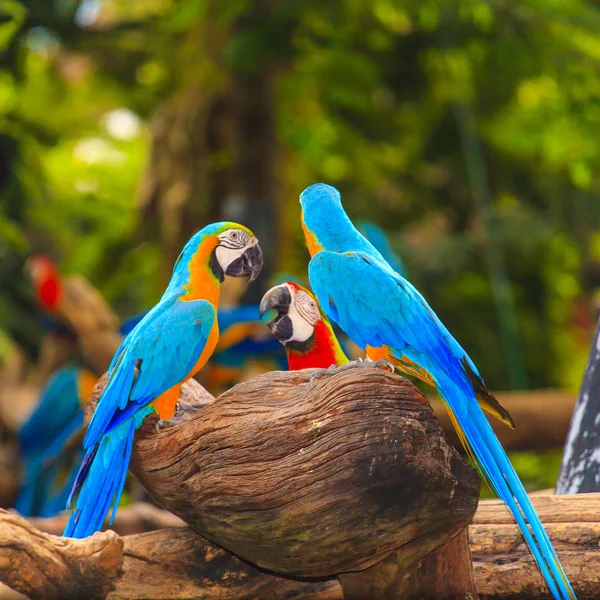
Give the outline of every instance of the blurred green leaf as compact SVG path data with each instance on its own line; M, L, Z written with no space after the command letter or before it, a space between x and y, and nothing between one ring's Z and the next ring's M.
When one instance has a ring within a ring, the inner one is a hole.
M24 6L16 0L0 0L0 52L6 49L15 35L21 27L25 19L27 12Z

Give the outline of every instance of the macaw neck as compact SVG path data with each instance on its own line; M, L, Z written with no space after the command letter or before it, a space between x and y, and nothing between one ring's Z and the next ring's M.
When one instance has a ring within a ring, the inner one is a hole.
M219 302L220 288L224 275L215 255L215 250L218 244L218 238L214 236L209 236L198 244L197 248L186 248L177 263L170 282L162 298L175 296L181 301L188 301L202 299L209 301L213 306L217 307Z
M315 325L315 330L312 336L304 342L289 342L285 345L289 370L299 370L307 368L327 368L332 365L341 365L349 362L342 349L337 339L329 322L321 321Z

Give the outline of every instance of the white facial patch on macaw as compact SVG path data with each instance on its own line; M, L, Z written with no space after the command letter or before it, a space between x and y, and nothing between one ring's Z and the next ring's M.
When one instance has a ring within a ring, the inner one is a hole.
M258 240L254 237L250 237L246 231L239 229L232 229L221 233L218 237L220 242L216 249L216 257L223 271L226 272L229 266L237 259L241 257L248 248L257 244Z
M295 297L289 308L288 315L293 324L293 336L287 341L292 341L303 342L307 340L313 335L316 323L321 320L321 314L317 303L312 297L302 290L297 290Z

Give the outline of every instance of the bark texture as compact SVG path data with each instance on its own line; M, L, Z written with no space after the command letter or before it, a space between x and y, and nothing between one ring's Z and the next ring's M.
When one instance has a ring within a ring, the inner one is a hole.
M505 599L509 598L540 599L552 598L538 568L509 512L499 500L487 500L482 502L469 528L470 546L473 559L473 569L476 582L481 598ZM548 534L579 599L600 597L600 500L600 494L583 494L575 496L532 496L532 502Z
M478 476L447 443L427 401L407 380L376 368L330 372L315 382L310 381L311 372L272 372L236 386L183 423L158 432L150 420L137 436L131 467L157 503L174 513L205 537L237 555L273 572L304 577L319 577L371 567L400 547L406 569L465 528L476 508L479 489Z
M147 534L116 538L111 532L68 544L63 539L42 533L18 516L2 511L0 515L0 581L34 598L84 598L89 589L102 592L110 587L109 598L181 599L193 597L212 598L300 598L342 600L342 588L333 577L317 582L302 582L267 574L213 545L187 527L163 529ZM481 501L469 530L470 549L473 559L473 574L481 600L507 598L530 600L551 597L512 518L502 503L496 500ZM546 528L580 600L600 597L600 494L581 494L570 496L533 496L532 501ZM441 569L459 570L453 543L463 543L455 537L438 550L423 558L416 567L417 585L426 585L434 593L441 594L434 584ZM138 506L120 511L122 520L130 513L140 509L141 514L131 521L144 528L178 523L176 517L158 509L164 515L148 518L145 507ZM365 576L350 588L352 573L340 576L347 594L356 593L359 584L363 590L377 568L382 577L393 568L393 555L364 572ZM33 521L46 532L56 525L55 519ZM405 578L390 581L404 593L411 590ZM445 549L449 550L438 564L436 554ZM413 597L426 597L420 589ZM72 568L75 555L78 568ZM0 598L6 598L0 589Z

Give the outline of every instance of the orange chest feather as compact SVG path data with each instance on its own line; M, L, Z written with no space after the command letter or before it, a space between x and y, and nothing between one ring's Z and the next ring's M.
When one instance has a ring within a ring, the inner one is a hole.
M216 317L214 323L201 355L189 374L185 379L188 380L201 370L213 353L218 342L219 338L219 331L217 318Z
M301 216L301 223L304 234L307 247L311 256L312 257L323 249L322 245L318 241L314 233L309 230L306 225L302 213Z

